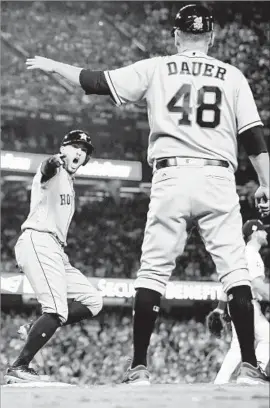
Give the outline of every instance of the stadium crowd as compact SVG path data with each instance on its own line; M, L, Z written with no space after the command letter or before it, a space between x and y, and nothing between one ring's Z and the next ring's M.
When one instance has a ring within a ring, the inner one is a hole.
M111 196L106 196L100 201L82 201L78 198L76 211L68 235L68 245L66 250L70 257L71 262L87 276L125 278L134 278L139 267L142 241L149 201L149 197L144 194L138 194L133 199L122 197L117 204ZM6 272L15 272L16 268L13 249L20 232L20 227L29 212L29 191L19 182L7 182L2 185L2 221L1 225L2 237L2 270ZM210 257L207 253L197 231L193 229L190 234L183 256L178 257L172 279L177 280L210 280L216 278L214 265ZM252 197L257 183L249 181L249 192L246 186L239 190L240 199L244 220L257 216ZM261 250L266 267L267 276L270 276L270 252L268 247Z
M25 69L25 60L28 55L40 55L85 67L89 64L92 69L116 68L153 55L173 54L175 50L170 33L174 15L182 3L160 2L117 2L117 10L112 2L83 2L3 2L2 3L2 33L3 57L1 61L1 69L4 80L1 84L1 89L3 116L5 126L5 111L9 106L25 109L24 114L31 117L35 113L46 111L65 113L73 116L71 127L79 121L79 117L84 117L86 128L90 133L95 122L100 126L97 134L105 140L109 134L115 143L104 141L102 155L109 154L111 158L120 158L127 153L131 157L140 159L147 140L147 126L138 145L138 137L130 137L130 144L122 152L125 136L137 128L138 121L146 121L146 113L144 108L133 105L119 108L113 108L110 99L97 96L87 97L77 88L67 91L56 77L51 78L40 73L31 73ZM270 100L268 79L270 64L270 37L268 36L267 3L248 2L243 5L232 2L221 3L207 2L213 9L216 20L216 35L215 46L210 50L210 54L239 68L246 75L253 91L258 108L265 126L264 131L267 138L270 133L270 113L268 108ZM22 135L22 127L19 120L15 130L3 132L2 141L2 148L23 151L50 152L57 142L54 132L41 129ZM119 129L109 121L114 117L119 121ZM130 122L127 130L125 122L126 118ZM120 132L123 143L118 142Z
M103 312L100 316L92 320L71 326L64 327L58 330L55 335L41 351L33 362L33 367L41 374L46 375L57 381L87 385L96 384L119 383L128 364L128 359L131 355L131 316L115 312ZM161 317L156 325L156 329L151 339L149 354L149 366L152 376L152 381L160 383L197 382L209 382L213 380L228 346L230 338L230 332L224 335L223 339L212 338L207 331L204 324L193 319L188 321L178 321ZM34 313L31 317L22 314L2 312L2 321L1 364L1 375L3 375L6 367L13 362L23 344L16 333L19 326L35 316Z
M116 68L150 56L175 52L170 32L173 17L182 2L117 2L117 11L114 2L37 2L3 1L1 5L2 19L2 56L1 60L2 132L1 149L14 151L51 154L56 152L63 134L73 128L83 128L93 135L95 157L145 161L148 132L145 109L137 106L113 108L109 98L86 96L79 90L53 76L26 71L25 60L28 56L41 55L61 61L95 69ZM67 251L73 264L88 276L134 278L138 269L144 228L149 199L146 195L139 195L131 199L121 199L118 204L108 197L96 202L78 201L77 208L69 233ZM37 357L33 365L37 370L59 381L81 384L102 384L121 381L127 359L131 351L131 315L103 311L100 316L90 321L61 329ZM235 65L247 76L263 121L265 136L270 138L269 86L267 81L270 67L270 44L267 2L208 2L216 12L216 42L210 54ZM228 347L230 336L229 332L222 340L213 339L206 331L204 324L195 320L179 321L161 317L151 340L149 366L154 382L208 382L213 380ZM2 272L16 272L13 248L29 209L29 192L22 182L2 181L1 264ZM193 229L183 254L177 261L172 280L203 280L216 279L214 266L197 233ZM1 377L8 364L12 363L22 344L15 331L32 317L21 313L2 312L2 341L0 347ZM257 216L252 197L256 188L256 178L244 152L240 148L239 167L236 176L243 220ZM261 253L266 266L266 274L270 277L270 248L264 248Z
M128 358L132 356L131 338L132 334L131 309L129 314L119 307L118 311L108 310L104 311L96 318L73 325L60 328L46 346L41 350L33 361L32 365L40 374L57 381L83 385L114 383L121 382L124 372L128 365ZM213 382L230 344L231 334L230 325L220 340L209 334L204 323L194 318L181 320L163 315L157 321L155 330L151 338L148 361L152 381L158 383L178 383ZM20 313L14 311L2 312L2 339L0 347L0 358L1 372L0 383L3 383L3 375L7 366L14 361L23 344L17 333L19 326L36 318L36 310L30 314ZM264 311L266 317L270 321L269 308Z

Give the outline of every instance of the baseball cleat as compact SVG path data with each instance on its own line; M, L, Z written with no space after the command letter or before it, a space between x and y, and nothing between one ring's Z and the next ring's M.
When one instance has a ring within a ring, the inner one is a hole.
M245 363L242 363L240 368L240 372L236 380L237 384L251 385L268 384L269 384L269 379L263 372L259 366L255 367L248 363L244 362Z
M122 383L133 385L150 385L150 376L149 372L145 366L143 365L139 365L133 368L128 368L124 376Z
M27 367L29 366L25 366L21 365L23 366L13 367L9 367L7 370L5 377L4 377L7 384L18 383L30 382L34 382L41 381L41 379L37 372L32 368Z
M30 329L31 331L31 326L32 328L34 322L32 321L30 321L30 322L20 326L20 327L17 332L19 335L20 339L25 341L27 339Z

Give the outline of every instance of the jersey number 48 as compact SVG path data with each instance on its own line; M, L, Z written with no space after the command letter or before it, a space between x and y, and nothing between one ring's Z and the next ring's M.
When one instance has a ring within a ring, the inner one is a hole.
M214 86L204 86L200 88L197 94L197 100L196 121L199 126L205 128L214 128L219 125L220 121L220 110L221 98L222 94L219 88ZM182 113L182 118L178 121L179 125L185 125L190 126L191 124L190 116L192 112L192 108L190 107L191 89L191 84L183 84L170 101L167 105L169 112L176 113ZM207 121L203 120L203 111L211 111L214 113L212 121ZM205 103L205 93L210 93L214 94L214 103ZM182 106L176 105L182 97L183 101Z

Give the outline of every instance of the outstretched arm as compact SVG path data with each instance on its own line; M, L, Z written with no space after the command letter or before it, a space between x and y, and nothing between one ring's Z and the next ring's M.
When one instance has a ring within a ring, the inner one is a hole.
M102 71L103 70L96 71L89 69L80 68L75 66L66 64L50 59L39 56L34 56L36 57L27 59L26 64L28 70L42 70L46 72L57 73L74 84L82 87L86 94L110 95L113 99L117 106L130 102L137 103L143 100L146 96L149 84L151 80L156 67L160 60L160 57L141 60L135 63L118 69Z
M41 182L43 183L47 181L53 177L56 173L57 172L57 168L64 164L63 158L64 160L65 156L66 155L61 154L57 154L53 156L52 156L43 162L41 166L41 171L42 177Z
M39 56L35 56L34 58L28 58L26 62L27 68L29 70L34 70L38 69L42 70L46 72L57 73L71 82L76 85L80 85L79 79L82 68L63 63L50 59Z
M109 86L106 79L103 71L93 71L89 69L85 69L71 65L62 63L57 61L39 56L35 56L34 58L28 58L26 62L27 68L29 70L36 70L40 69L46 72L55 73L66 79L75 85L80 85L86 94L110 95L114 98L112 94Z

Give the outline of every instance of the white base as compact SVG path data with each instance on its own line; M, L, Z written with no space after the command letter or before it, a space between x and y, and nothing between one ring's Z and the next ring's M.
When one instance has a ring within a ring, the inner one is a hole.
M268 382L258 379L255 378L253 379L249 377L241 377L237 379L236 382L239 385L252 385L250 386L259 385L268 385L269 387L269 382Z
M70 384L66 383L51 381L41 381L43 380L37 381L30 381L19 379L17 379L13 377L5 376L6 385L3 385L3 387L12 387L16 388L21 387L27 388L32 387L36 388L53 387L64 387L75 386L74 384Z
M144 385L149 386L151 385L149 381L145 380L141 380L143 381L132 382L126 385L136 386L140 386Z

